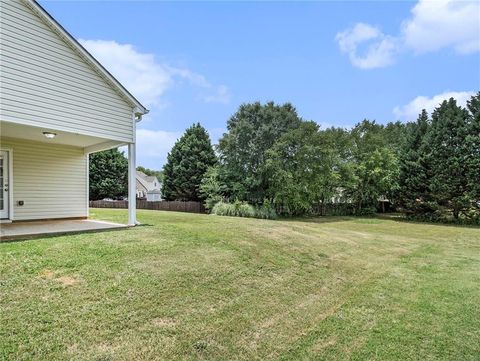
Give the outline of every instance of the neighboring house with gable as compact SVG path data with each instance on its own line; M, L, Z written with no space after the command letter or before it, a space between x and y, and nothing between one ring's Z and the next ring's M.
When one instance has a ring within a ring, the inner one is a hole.
M137 198L144 199L148 201L161 201L161 184L156 176L149 176L142 172L137 170L136 175L136 192Z
M136 171L135 160L136 124L148 110L126 89L48 13L34 0L0 0L0 187L0 222L69 218L85 218L89 216L88 177L89 154L121 146L128 146L128 212L130 225L136 225Z

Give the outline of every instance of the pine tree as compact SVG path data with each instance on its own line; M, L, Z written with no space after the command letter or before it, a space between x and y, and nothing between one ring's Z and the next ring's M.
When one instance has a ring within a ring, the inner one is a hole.
M465 143L469 132L469 114L467 110L458 106L455 99L451 98L443 102L432 114L431 127L427 134L424 144L426 151L426 162L430 168L428 174L429 189L432 199L440 211L451 211L456 220L461 212L469 207L468 186L468 165L465 161L469 158L469 150Z
M472 208L477 208L477 213L480 213L480 187L480 91L476 95L472 96L470 100L467 103L467 108L469 111L469 118L468 133L465 140L465 146L467 155L466 160L465 159L467 171L466 175L468 184L468 192L472 204ZM476 216L480 219L480 215Z
M184 135L176 142L168 156L163 171L164 180L162 186L162 195L167 200L200 201L202 198L199 189L202 180L208 168L216 163L216 157L207 131L198 123L193 125L185 131Z
M409 130L402 148L400 155L399 196L398 194L399 202L408 212L415 213L422 213L430 211L428 204L428 195L427 166L425 163L425 158L423 142L430 125L427 111L423 109L416 122L409 124Z

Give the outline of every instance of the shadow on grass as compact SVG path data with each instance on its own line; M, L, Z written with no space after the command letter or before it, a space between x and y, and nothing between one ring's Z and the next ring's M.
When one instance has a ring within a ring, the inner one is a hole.
M277 219L284 222L294 222L315 223L333 223L350 221L361 218L360 217L348 216L305 216L301 217L281 217Z
M409 219L402 213L380 213L372 216L315 216L293 217L292 218L282 217L278 219L284 222L298 222L322 224L353 221L361 221L365 222L379 220L386 220L404 223L408 224L427 225L442 227L471 228L480 229L480 225L435 222L421 221Z
M0 239L0 244L5 243L22 242L38 240L43 240L68 236L87 234L103 233L110 232L127 231L132 228L124 227L122 228L94 229L82 230L66 231L62 231L46 233L30 234L22 235L2 236Z
M469 228L480 229L480 225L471 224L449 223L445 223L429 221L425 221L415 220L407 218L404 214L396 213L387 213L383 214L376 215L377 218L382 219L411 224L427 225L431 225L445 227L464 227Z

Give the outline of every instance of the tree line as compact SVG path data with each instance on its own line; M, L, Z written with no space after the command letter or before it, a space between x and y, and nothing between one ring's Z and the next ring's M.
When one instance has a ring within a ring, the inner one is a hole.
M366 119L349 129L334 127L321 129L317 123L302 119L292 104L258 103L243 104L227 122L227 130L214 149L206 130L198 123L191 126L172 148L163 170L162 195L167 200L203 201L208 209L226 209L226 205L235 205L235 209L228 210L228 214L241 214L241 209L249 209L248 214L256 214L252 209L258 208L260 215L270 215L273 208L279 215L291 216L308 215L336 203L345 205L344 210L359 215L375 213L380 199L387 200L398 210L405 212L412 218L436 221L450 221L480 223L480 92L469 100L465 108L458 105L454 99L442 102L430 116L423 110L416 122L391 122L385 125Z

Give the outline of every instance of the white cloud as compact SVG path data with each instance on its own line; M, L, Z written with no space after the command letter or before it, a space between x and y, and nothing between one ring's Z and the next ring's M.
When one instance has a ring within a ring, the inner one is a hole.
M138 158L137 165L141 165L153 169L160 169L166 161L168 152L169 152L177 140L181 137L182 133L180 132L171 132L160 130L137 129L136 136L137 141L136 145Z
M114 41L98 40L78 40L100 62L135 96L151 110L150 114L138 125L151 127L159 117L156 110L168 103L161 98L169 89L180 84L186 84L194 88L198 99L207 103L229 103L231 96L230 90L224 85L214 85L204 76L185 68L179 68L158 62L153 54L142 53L129 44L120 44ZM184 131L172 132L161 130L145 129L139 128L137 132L137 164L154 169L160 169L166 161L168 153ZM212 141L216 142L220 136L220 130L212 129ZM122 147L122 151L126 151L126 147Z
M420 0L411 10L412 16L402 24L402 35L406 46L412 49L417 53L424 53L438 50L447 47L453 47L456 52L464 54L472 53L480 50L480 1L438 0L434 1L428 0Z
M161 130L137 129L136 133L137 159L137 165L146 166L144 167L160 170L167 161L167 156L175 143L182 135L184 131L176 132L172 132ZM226 131L224 128L213 128L208 130L213 145L216 144ZM122 146L122 150L127 154L127 148Z
M85 40L79 39L80 43L122 83L131 93L148 106L159 105L160 99L167 89L173 85L173 79L169 68L156 62L153 54L146 54L136 51L132 45L128 44L120 44L114 41L96 40Z
M207 87L205 88L211 87L211 85L203 75L194 73L187 69L184 69L169 67L170 73L171 71L172 76L176 76L182 79L184 79L191 83L193 85L201 87Z
M353 65L363 69L367 69L384 67L393 63L397 50L396 40L393 38L382 33L379 29L368 24L358 23L352 28L336 34L336 39L342 52L347 53ZM359 46L367 44L363 55L359 55Z
M364 69L384 67L392 64L399 53L406 51L412 51L417 54L425 53L452 47L458 54L467 54L480 51L480 1L438 0L420 0L411 10L411 16L403 22L399 30L399 34L395 36L386 35L377 28L369 24L358 23L353 27L337 34L336 39L341 51L348 54L352 65ZM361 46L366 47L363 55L359 55Z
M470 91L463 91L461 92L445 92L431 97L423 96L419 96L415 98L407 104L403 106L398 106L394 108L393 113L397 119L404 121L415 121L423 108L430 114L440 103L453 97L457 102L458 105L465 106L467 101L476 92Z
M231 98L231 94L229 88L224 85L220 85L216 86L210 83L203 75L197 74L185 69L176 69L170 68L173 74L177 75L184 79L188 81L193 85L197 86L206 90L208 92L205 94L200 94L199 97L202 100L208 103L221 103L225 104L229 103Z
M120 44L114 41L100 40L86 40L80 39L79 42L103 65L135 96L148 107L157 106L162 106L162 97L166 91L176 83L186 81L191 85L198 88L208 95L204 95L200 98L207 102L215 101L224 103L230 101L230 93L228 89L225 85L221 85L217 86L210 83L203 75L195 73L187 69L177 68L164 64L158 62L153 54L143 53L139 52L130 44ZM223 97L218 96L224 93Z
M223 85L219 85L221 86L215 87L215 93L213 94L207 95L203 97L204 101L208 103L221 103L226 104L230 102L231 96L229 89L225 86Z

